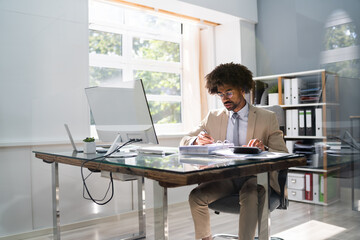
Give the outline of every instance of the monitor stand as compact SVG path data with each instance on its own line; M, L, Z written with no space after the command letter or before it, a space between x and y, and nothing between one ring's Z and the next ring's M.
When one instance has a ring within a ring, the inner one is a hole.
M123 151L114 152L117 148L118 148L120 140L121 140L121 136L122 135L118 134L114 141L108 150L105 154L105 155L112 153L108 158L120 158L133 157L137 156L137 153L135 152L127 152Z

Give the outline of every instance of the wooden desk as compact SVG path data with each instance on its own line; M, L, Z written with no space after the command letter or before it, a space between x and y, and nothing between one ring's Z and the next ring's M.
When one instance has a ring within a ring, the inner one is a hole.
M144 177L154 180L154 216L155 227L154 231L156 240L169 239L168 232L168 228L167 209L168 205L167 198L167 188L172 187L177 187L201 183L210 181L241 177L257 174L259 183L268 191L269 171L285 169L292 167L306 165L306 158L298 155L293 155L276 159L259 159L245 160L227 159L223 157L207 156L185 156L173 155L169 156L149 155L139 155L135 158L117 159L108 159L108 161L91 161L86 163L84 167L95 170L115 172ZM36 157L43 160L48 163L52 163L53 193L54 235L54 239L60 239L59 204L59 196L58 163L80 166L85 161L102 155L95 154L69 153L48 153L34 151ZM261 220L261 229L259 229L259 240L269 239L269 225L268 194L266 194L263 216ZM129 239L139 239L145 237L139 235ZM143 191L143 185L139 184Z

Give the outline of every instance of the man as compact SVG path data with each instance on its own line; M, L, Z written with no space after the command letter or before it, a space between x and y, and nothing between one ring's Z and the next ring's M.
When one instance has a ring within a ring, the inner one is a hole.
M222 141L227 140L235 145L245 145L253 147L257 147L263 150L282 152L288 152L283 139L283 135L279 128L278 122L275 113L259 108L253 106L245 101L244 94L249 93L254 84L251 71L241 64L228 63L219 65L210 73L206 77L206 88L210 94L217 94L226 109L215 110L210 111L206 117L195 130L191 132L181 140L181 145L204 145L213 143L219 140ZM196 239L211 240L210 219L208 205L212 202L218 199L233 193L239 193L240 214L239 227L239 240L252 240L254 239L258 216L262 208L264 201L264 189L257 186L256 176L250 176L233 179L210 182L201 184L192 191L189 196L189 202L194 222ZM270 185L276 192L280 193L280 188L277 180L278 172L271 172Z

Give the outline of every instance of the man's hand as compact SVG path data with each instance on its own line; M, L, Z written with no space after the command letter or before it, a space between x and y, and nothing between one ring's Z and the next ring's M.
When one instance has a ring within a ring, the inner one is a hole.
M257 139L251 139L248 144L247 146L250 147L257 147L261 149L263 151L265 151L265 146L261 140Z
M204 130L202 131L201 131L197 137L198 138L194 141L193 145L205 145L214 143L214 139Z

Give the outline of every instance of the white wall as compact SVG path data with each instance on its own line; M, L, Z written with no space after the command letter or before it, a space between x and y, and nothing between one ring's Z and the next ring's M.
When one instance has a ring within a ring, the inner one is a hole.
M87 135L89 131L87 125L89 121L88 110L83 107L87 104L83 88L87 86L88 72L88 48L86 44L88 38L87 13L87 0L73 1L69 0L63 1L42 1L38 0L28 1L0 1L0 27L2 34L0 40L0 71L1 75L0 90L0 139L0 145L18 145L62 141L66 139L62 126L66 121L74 130L75 137Z
M241 63L246 66L252 71L254 77L255 76L256 76L257 71L256 64L256 45L255 28L255 24L245 21L240 21L240 25L241 47Z
M51 227L51 189L50 166L35 158L32 151L37 150L54 152L67 151L71 149L63 126L65 122L69 124L75 139L79 140L88 135L89 130L88 126L89 120L87 104L83 89L88 84L88 47L87 0L50 0L46 1L36 0L2 0L0 4L0 29L2 33L0 40L0 190L0 237L23 233ZM78 167L60 165L60 195L61 225L132 211L132 201L137 199L130 194L135 188L131 182L116 182L115 198L107 205L100 207L82 198L82 184ZM164 8L194 16L201 15L211 21L220 22L224 25L221 34L215 38L222 50L217 52L217 63L225 61L244 61L240 55L245 51L241 47L242 24L239 18L177 1L136 1L144 3L163 4ZM188 193L193 186L169 190L169 203L187 201ZM92 177L94 193L102 196L107 185L107 179L99 178L96 174ZM146 188L147 208L152 207L152 181L146 180ZM168 139L160 138L160 145L177 146L181 136ZM219 36L230 33L229 37ZM175 8L179 3L181 7Z
M34 158L32 150L37 149L36 144L60 142L67 141L63 126L63 122L68 122L73 128L75 137L87 135L89 131L87 125L89 118L83 89L87 85L88 73L88 53L87 0L73 1L69 0L57 1L53 0L45 1L36 0L28 1L0 1L0 29L2 33L0 40L0 103L0 189L1 193L0 202L0 236L30 231L44 227L49 227L51 216L49 212L51 208L49 167ZM64 185L75 180L66 175L72 171L67 169L65 174L60 176ZM38 147L45 149L65 149L60 146L44 146ZM63 222L72 221L77 218L66 219L66 212ZM78 218L84 218L84 214L80 214ZM65 201L61 204L70 203Z

